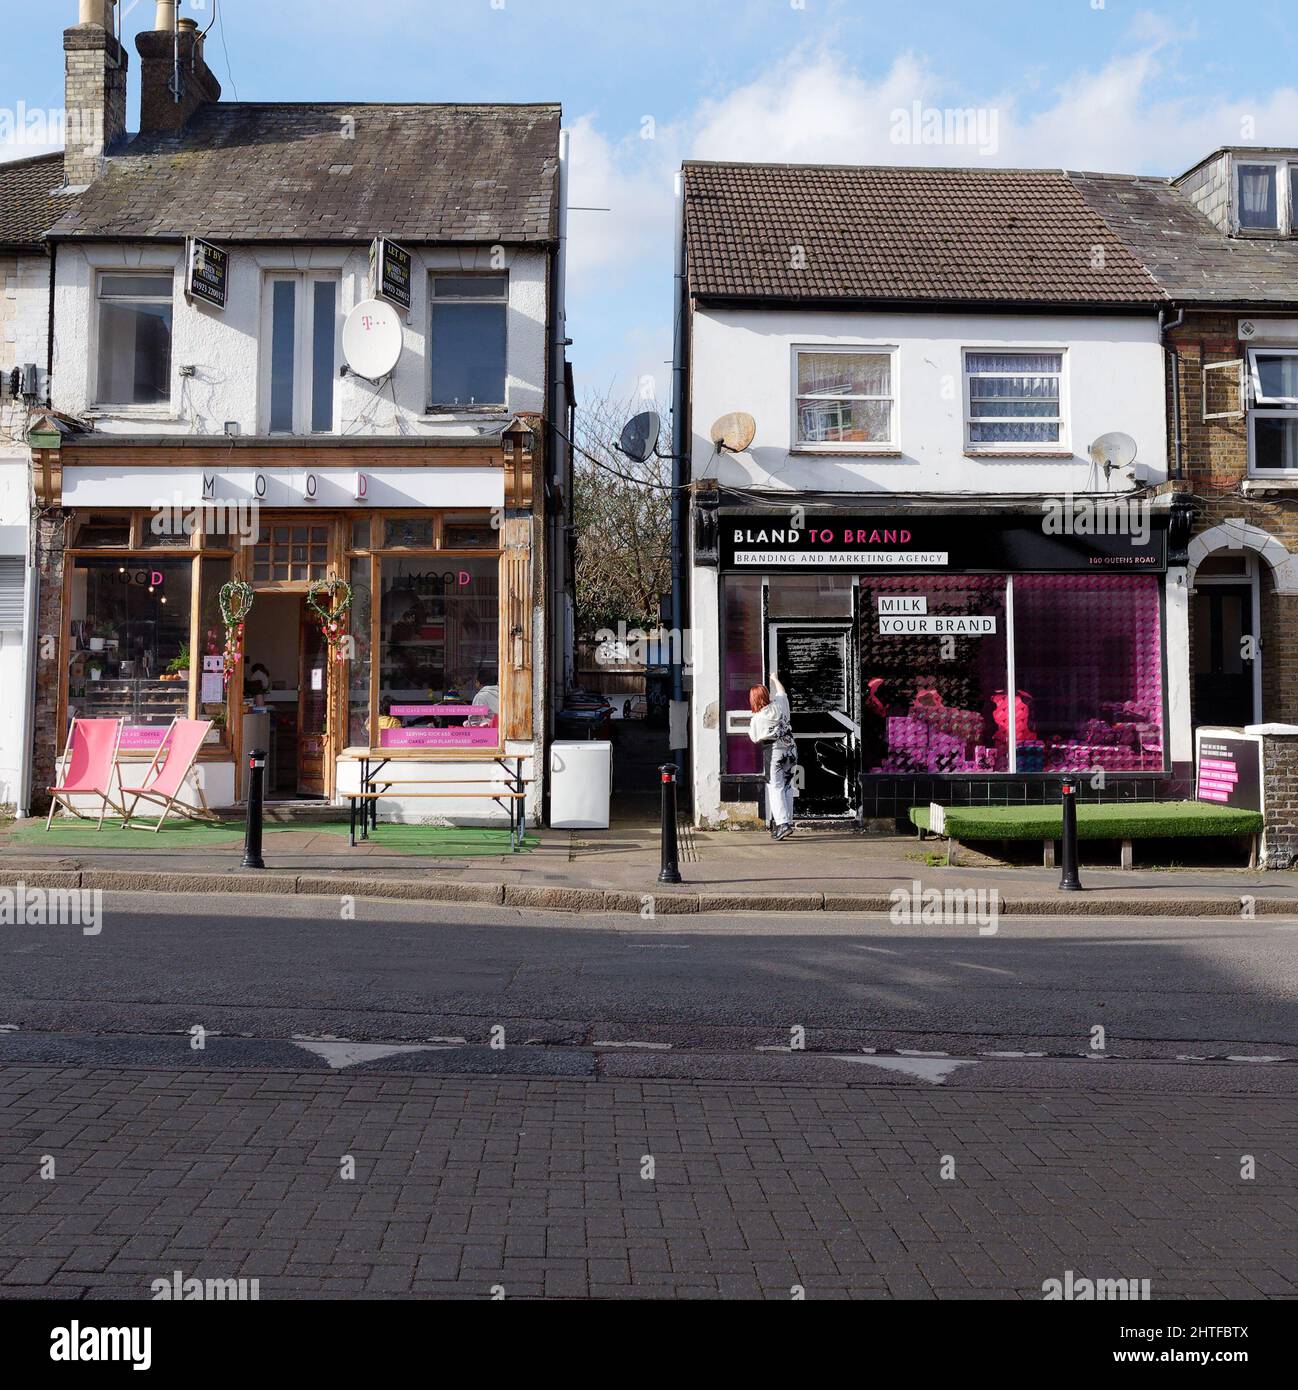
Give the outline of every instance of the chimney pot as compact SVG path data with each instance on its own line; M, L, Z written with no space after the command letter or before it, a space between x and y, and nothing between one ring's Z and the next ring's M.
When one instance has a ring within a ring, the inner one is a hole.
M157 0L155 12L155 32L173 32L177 26L177 0Z
M79 25L94 25L111 32L113 28L112 17L116 0L79 0Z

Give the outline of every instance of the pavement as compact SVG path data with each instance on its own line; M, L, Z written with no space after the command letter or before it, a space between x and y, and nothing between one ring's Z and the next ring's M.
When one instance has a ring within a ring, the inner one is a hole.
M895 889L996 890L1001 914L1146 915L1273 913L1298 915L1298 874L1209 865L1121 870L1086 857L1108 852L1101 846L1083 845L1083 893L1059 892L1059 870L1006 864L963 849L960 863L948 867L940 842L908 836L871 836L820 828L804 828L778 846L762 831L706 832L680 827L680 885L659 884L660 831L639 817L605 831L538 831L539 844L523 853L461 857L385 852L381 841L349 847L345 836L306 827L265 836L265 871L241 870L241 844L170 848L141 833L139 848L102 850L81 843L72 848L0 832L0 882L126 891L313 894L346 893L358 896L512 906L558 911L674 914L727 911L802 912L889 912Z
M256 1280L259 1299L360 1298L1042 1299L1050 1280L1135 1280L1154 1300L1298 1297L1298 924L1281 918L1021 918L985 936L972 923L895 923L861 914L699 913L684 917L550 913L517 907L264 895L179 902L168 895L105 893L99 932L34 921L0 928L0 1299L149 1299L156 1279Z

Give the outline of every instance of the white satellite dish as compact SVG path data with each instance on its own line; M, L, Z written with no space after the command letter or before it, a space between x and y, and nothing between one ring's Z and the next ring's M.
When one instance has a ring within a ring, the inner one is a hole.
M348 367L355 375L371 380L378 380L392 373L400 357L403 344L402 324L396 308L384 301L371 299L358 303L348 315L343 328L342 339L343 354Z
M1137 442L1130 436L1121 432L1112 432L1099 436L1090 447L1090 457L1095 464L1108 470L1123 469L1135 461L1138 451Z
M724 415L714 423L711 432L711 440L717 448L736 453L741 453L748 449L753 442L756 432L756 423L752 415L746 412L738 411Z

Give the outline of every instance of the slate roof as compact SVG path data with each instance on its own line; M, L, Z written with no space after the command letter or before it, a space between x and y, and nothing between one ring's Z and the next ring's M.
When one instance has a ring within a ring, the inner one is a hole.
M1106 221L1127 247L1151 273L1170 300L1241 304L1298 302L1298 241L1286 238L1244 238L1227 236L1170 183L1164 179L1100 174L1072 174L1071 179L1089 206Z
M40 251L45 231L70 208L68 198L54 198L52 191L63 184L63 154L55 153L0 164L0 248L11 251Z
M382 233L407 242L541 242L557 240L560 107L555 105L275 104L217 102L201 106L180 132L140 134L109 157L104 176L94 181L52 231L57 238L177 238L193 233L234 242L283 241L362 242Z
M692 163L685 165L685 204L691 292L705 300L767 299L850 303L906 301L1032 305L1153 305L1163 296L1135 254L1119 239L1063 171Z

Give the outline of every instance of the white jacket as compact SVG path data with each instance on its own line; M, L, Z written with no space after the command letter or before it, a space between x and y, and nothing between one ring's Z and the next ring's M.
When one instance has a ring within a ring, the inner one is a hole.
M792 743L791 712L786 692L778 679L772 678L770 684L771 702L752 716L748 729L749 739L756 744L772 742L781 744Z

